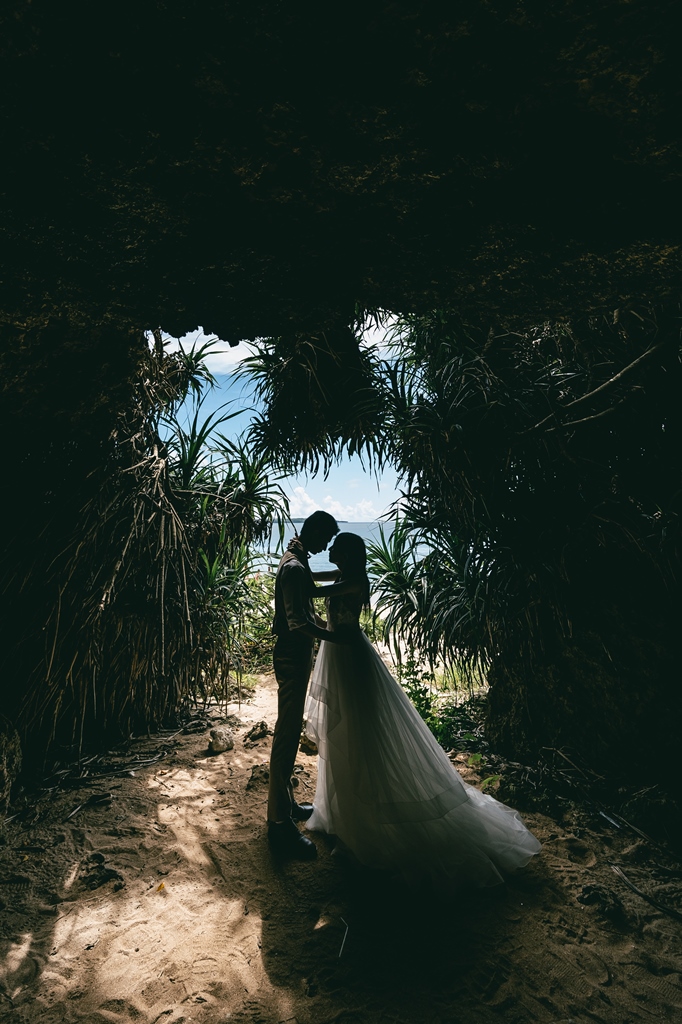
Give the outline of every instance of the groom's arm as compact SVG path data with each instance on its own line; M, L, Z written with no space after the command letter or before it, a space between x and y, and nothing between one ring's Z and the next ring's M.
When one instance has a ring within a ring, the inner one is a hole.
M309 575L303 567L292 563L283 570L281 578L281 590L288 628L292 631L332 643L343 643L346 642L318 624L324 621L314 613L310 598Z
M325 599L331 596L355 595L361 591L361 587L356 580L348 580L329 585L314 588L312 595L315 598L320 598Z
M340 644L344 644L348 643L348 638L342 638L338 633L325 629L311 623L309 625L297 627L296 631L316 638L322 641Z

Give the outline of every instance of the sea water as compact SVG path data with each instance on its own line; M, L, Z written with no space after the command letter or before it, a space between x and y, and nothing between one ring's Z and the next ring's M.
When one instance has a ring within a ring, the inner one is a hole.
M362 537L366 544L380 541L381 530L387 539L391 536L394 526L393 522L388 521L356 522L348 522L338 521L339 531L354 533ZM283 542L280 547L278 531L273 532L270 544L267 549L273 560L279 558L294 535L300 528L302 523L286 523ZM328 549L320 553L310 556L309 564L312 571L323 571L336 568L329 560Z

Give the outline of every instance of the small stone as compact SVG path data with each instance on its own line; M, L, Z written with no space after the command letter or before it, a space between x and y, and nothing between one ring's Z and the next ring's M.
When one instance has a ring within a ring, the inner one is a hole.
M318 748L314 740L304 733L301 737L299 748L302 753L309 755L318 755Z
M272 733L272 731L263 719L252 726L250 730L248 730L244 737L244 744L247 745L255 743L260 740L265 738Z
M232 730L227 726L219 726L210 730L209 751L214 754L221 753L234 748L234 736Z
M250 789L259 784L265 784L269 782L269 762L266 762L259 765L254 765L251 770L251 774L249 779L246 784L246 790Z

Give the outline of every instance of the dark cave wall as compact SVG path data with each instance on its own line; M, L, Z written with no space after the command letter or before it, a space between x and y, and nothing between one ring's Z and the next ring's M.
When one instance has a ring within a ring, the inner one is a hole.
M520 323L623 305L637 297L664 300L679 296L681 261L680 128L681 73L676 50L676 4L619 0L520 4L402 2L328 10L313 4L207 2L199 7L140 0L115 19L83 2L60 10L44 0L20 3L2 19L0 72L3 152L12 154L0 170L0 188L7 201L0 215L0 310L10 323L67 307L98 323L104 316L181 335L199 324L229 340L346 324L357 305L409 311L456 305L463 315Z

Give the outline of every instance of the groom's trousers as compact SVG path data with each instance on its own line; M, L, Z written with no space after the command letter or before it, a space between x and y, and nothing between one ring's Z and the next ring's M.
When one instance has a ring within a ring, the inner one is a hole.
M273 739L270 761L269 778L268 821L284 821L291 817L294 795L291 781L300 740L306 695L313 661L313 639L300 633L289 633L277 638L273 655L273 665L278 687L278 716Z

